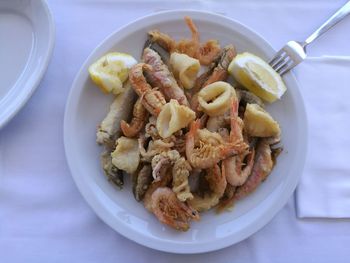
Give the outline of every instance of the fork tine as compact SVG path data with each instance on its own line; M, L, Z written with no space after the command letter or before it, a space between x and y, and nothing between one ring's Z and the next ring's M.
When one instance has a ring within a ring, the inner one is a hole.
M294 63L291 63L285 67L280 69L279 74L282 76L283 75L292 69L295 65Z
M278 74L282 75L286 73L303 61L306 57L305 43L300 42L296 41L289 41L286 45L281 48L270 61L269 64Z
M286 63L284 64L276 70L277 73L281 75L281 72L285 70L289 65L289 63Z
M282 49L278 51L274 57L269 63L271 66L272 67L273 67L279 62L283 59L286 54L284 50Z
M279 60L282 53L282 50L279 50L275 55L269 62L270 65L274 65L272 64L276 63L277 60Z
M269 62L269 64L272 66L279 58L280 60L280 58L279 54L276 54Z
M277 66L274 67L274 70L279 73L279 72L287 66L288 66L291 61L292 63L292 59L288 56L283 60L283 63L281 63Z
M288 56L287 58L283 58L277 63L273 66L273 68L276 72L277 71L284 65L289 61L285 59L288 59Z

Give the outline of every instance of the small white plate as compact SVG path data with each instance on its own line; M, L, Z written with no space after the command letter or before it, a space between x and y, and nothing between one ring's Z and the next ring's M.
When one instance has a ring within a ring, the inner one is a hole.
M266 59L271 58L275 51L263 38L238 22L216 14L196 11L172 11L154 14L140 19L122 28L105 39L90 55L78 73L73 84L66 108L64 124L64 140L67 160L74 179L80 191L95 212L109 225L121 234L139 243L152 248L164 251L180 253L198 253L216 250L236 243L248 237L266 224L283 207L294 191L303 168L306 150L306 117L303 102L294 76L290 73L284 77L288 90L281 100L268 106L268 111L280 122L283 133L282 142L284 150L279 157L276 167L264 183L251 195L237 203L232 212L225 212L218 215L213 211L202 213L200 222L193 222L189 231L182 233L163 225L139 203L133 198L130 182L126 183L124 189L120 191L107 181L103 174L100 164L99 156L102 150L95 142L95 136L96 128L107 112L112 98L103 94L91 81L88 74L88 66L104 54L111 51L117 51L129 53L139 60L148 30L156 28L177 38L190 36L189 32L183 20L184 15L192 17L200 32L202 41L213 38L219 40L223 46L232 42L237 48L238 52L249 51Z
M10 1L0 1L0 70L1 74L0 95L0 128L6 124L24 105L30 97L38 85L43 76L52 53L54 42L54 24L52 16L45 1L41 0L12 0Z

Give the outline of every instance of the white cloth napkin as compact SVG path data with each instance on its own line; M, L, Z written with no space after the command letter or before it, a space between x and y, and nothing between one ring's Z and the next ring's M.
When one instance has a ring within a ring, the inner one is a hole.
M298 187L296 196L297 204L297 212L299 217L318 217L341 218L350 218L350 138L349 134L350 124L350 76L349 72L350 66L350 57L319 57L308 59L296 68L297 77L299 81L304 100L308 117L308 150L305 168Z

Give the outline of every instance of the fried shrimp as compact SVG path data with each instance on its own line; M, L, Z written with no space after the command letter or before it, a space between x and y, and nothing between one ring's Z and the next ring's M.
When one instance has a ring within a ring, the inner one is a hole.
M145 69L146 70L151 71L152 67L148 65L143 63L139 63L132 67L129 73L129 78L132 86L136 93L140 96L142 105L154 116L158 116L161 111L162 107L166 104L165 98L161 92L154 88L147 82L145 77L143 73Z
M210 132L205 129L204 132L209 136L207 137L203 136L199 139L198 134L204 133L199 130L200 125L200 121L198 120L191 124L190 129L186 136L186 156L192 167L196 168L205 169L211 167L220 161L236 153L235 149L229 144L225 144L223 140L219 134Z
M152 211L159 221L177 230L186 231L189 229L189 221L194 220L198 221L200 217L197 211L193 209L189 206L182 202L178 200L174 192L169 188L165 187L161 187L153 192L151 199L152 199L151 203Z
M227 183L225 176L220 170L219 166L217 164L212 168L206 170L207 174L205 177L208 183L211 192L208 192L202 196L198 194L194 194L194 198L191 200L189 200L189 204L195 209L200 212L208 210L218 204L220 199L223 195L225 191Z
M125 120L122 120L120 124L123 134L127 137L134 137L142 130L146 123L148 115L148 113L144 106L142 104L142 100L140 97L136 102L133 109L133 116L131 121L129 125Z
M197 58L199 57L199 53L200 43L199 34L197 28L190 17L186 16L185 21L191 32L191 39L182 39L177 43L176 50L180 53L184 53L191 57Z
M261 140L258 144L256 151L255 161L250 175L246 181L242 186L238 187L235 193L235 200L239 200L246 196L255 190L261 183L261 182L265 180L270 173L273 167L273 162L272 158L270 145L266 141L265 139L261 139Z
M149 38L152 43L156 43L159 44L159 45L170 53L174 52L176 49L176 41L168 35L159 31L160 30L152 30L148 32L148 34Z
M215 59L220 52L221 50L220 46L217 40L210 40L200 46L199 52L199 56L198 58L201 64L204 65L210 65Z
M177 52L184 53L194 58L198 58L202 65L210 65L220 52L221 50L220 46L217 40L210 40L201 45L200 40L200 36L197 28L193 21L190 17L186 16L185 21L190 30L192 35L191 39L183 39L178 42L176 48Z
M200 35L196 26L193 21L190 17L186 16L184 19L191 33L191 39L182 39L177 43L172 37L157 30L152 30L148 32L149 42L156 43L170 53L176 52L186 54L191 57L198 59L202 65L209 65L213 62L220 52L221 48L217 40L212 39L202 44L200 42Z
M245 153L230 157L224 160L223 161L223 165L225 168L225 175L228 183L233 186L239 186L243 184L244 184L251 172L253 167L255 154L255 150L253 149L247 154L245 154ZM246 159L246 164L244 167L244 159Z
M184 201L193 199L193 196L190 190L190 188L188 178L192 169L190 165L187 160L183 157L180 157L175 163L172 169L173 179L172 185L172 189L176 194L177 198L181 201Z

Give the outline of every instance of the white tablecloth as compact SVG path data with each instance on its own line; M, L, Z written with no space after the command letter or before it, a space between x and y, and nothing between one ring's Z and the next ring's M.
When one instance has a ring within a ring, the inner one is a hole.
M85 202L75 186L65 161L62 132L63 116L66 99L75 74L93 48L115 29L141 16L158 10L180 8L188 8L208 10L221 13L238 20L252 28L265 37L277 49L290 39L302 39L345 2L343 0L329 1L279 1L275 0L261 1L254 0L229 2L223 1L123 1L52 1L48 2L56 22L56 43L52 59L46 74L38 89L28 103L10 123L0 131L0 262L177 262L182 261L197 262L347 262L350 257L350 251L347 247L350 242L350 220L342 219L297 219L293 197L269 224L249 238L231 247L215 252L198 255L178 255L159 252L139 245L121 236L102 222ZM347 20L328 33L309 49L310 56L329 55L350 55L349 43L350 37L349 31L350 19Z

